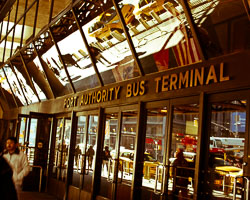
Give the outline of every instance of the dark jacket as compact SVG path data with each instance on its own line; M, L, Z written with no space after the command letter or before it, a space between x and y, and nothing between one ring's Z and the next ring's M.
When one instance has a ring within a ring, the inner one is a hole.
M0 197L1 195L0 199L3 200L18 200L16 191L12 178L13 173L11 168L5 159L0 154Z

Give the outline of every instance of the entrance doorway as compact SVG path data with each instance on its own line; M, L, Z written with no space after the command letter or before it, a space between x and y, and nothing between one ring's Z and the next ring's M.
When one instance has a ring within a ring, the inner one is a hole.
M105 110L105 128L103 131L102 159L101 174L100 187L99 196L104 197L110 199L115 199L126 200L130 199L131 189L134 173L134 162L136 142L136 138L138 115L138 106L126 106L124 107L114 108Z
M208 140L207 149L206 160L204 160L204 185L203 187L207 198L216 199L249 199L249 165L247 165L249 158L249 129L247 125L249 122L249 96L243 94L247 92L238 92L236 93L228 93L217 95L211 95L208 99L209 101L208 106L207 135L207 142Z

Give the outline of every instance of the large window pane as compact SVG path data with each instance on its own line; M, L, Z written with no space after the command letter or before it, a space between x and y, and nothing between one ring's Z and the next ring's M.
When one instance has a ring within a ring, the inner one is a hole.
M250 39L249 41L250 29L249 18L248 18L246 10L243 3L247 4L247 1L235 0L225 0L227 1L219 0L200 0L196 1L191 1L189 3L195 22L199 28L199 34L201 38L206 54L210 57L214 57L219 55L246 49L250 47ZM249 5L249 1L248 3L247 8Z
M100 191L100 195L105 197L107 198L111 198L111 194L112 186L111 182L107 180L113 180L114 176L114 168L116 152L116 142L118 130L118 113L113 113L111 114L106 114L105 132L103 150L102 159L101 182Z
M174 198L189 198L193 195L195 162L196 154L196 150L198 138L198 128L199 112L199 108L197 104L189 104L187 105L181 105L173 107L172 132L172 138L170 163L171 163L169 184L168 185L168 189L173 191Z
M142 185L146 187L148 187L154 189L156 183L155 182L156 170L160 170L159 171L157 182L157 189L159 190L161 189L162 179L163 166L162 165L163 161L164 147L166 144L165 138L165 134L167 119L167 111L166 107L161 107L163 108L148 110L147 113L147 118L146 135L145 148L144 159L143 180Z
M83 174L84 170L84 161L85 159L84 154L85 150L84 145L84 140L86 136L86 123L87 117L85 116L79 116L78 118L77 133L76 138L76 142L74 158L73 172L72 185L78 187L80 187L80 175Z
M84 190L86 190L90 192L92 187L92 180L94 165L96 150L96 139L98 124L98 116L96 115L90 115L88 120L88 127L87 138L86 149L85 156L86 154L85 167L85 174L83 182L83 186Z
M222 195L225 198L229 197L232 198L234 178L238 176L237 183L237 192L236 199L243 199L239 191L241 190L243 183L243 178L240 178L243 174L242 166L243 162L244 151L246 131L246 100L236 100L234 101L230 101L220 102L212 104L212 113L210 134L209 157L208 167L210 168L209 172L210 191L209 191L212 198L217 198Z

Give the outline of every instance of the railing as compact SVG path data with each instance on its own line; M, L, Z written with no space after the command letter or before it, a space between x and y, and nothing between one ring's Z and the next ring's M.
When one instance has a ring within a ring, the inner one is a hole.
M39 192L41 192L42 178L43 170L41 166L34 165L30 165L30 167L35 168L39 168L40 169L40 173L39 184Z

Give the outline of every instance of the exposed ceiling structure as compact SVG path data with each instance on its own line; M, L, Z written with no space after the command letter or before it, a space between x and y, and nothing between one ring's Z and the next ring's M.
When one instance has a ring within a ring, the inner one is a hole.
M173 47L185 37L181 30L180 25L189 26L181 5L172 1L153 1L149 4L140 5L140 1L124 0L117 2L113 0L85 1L77 0L72 3L68 0L36 0L32 1L18 0L13 3L11 12L6 12L4 20L0 25L1 32L0 55L1 66L0 73L0 102L3 107L18 107L46 100L108 84L121 81L149 73L156 72L151 65L141 67L140 61L136 61L133 51L142 61L147 59L156 52ZM192 12L195 23L200 26L215 9L219 10L220 5L228 3L217 0L195 0L189 2L189 8ZM131 36L134 50L126 39L126 29L122 29L114 3L121 8L121 14L126 15L124 23L129 27L127 31ZM133 65L133 75L121 75L118 66L127 66L128 64ZM156 3L157 2L156 10L151 9L150 14L145 11L141 14L141 10ZM235 13L243 13L242 9L234 10ZM23 10L27 10L25 16ZM113 26L106 31L109 26Z

